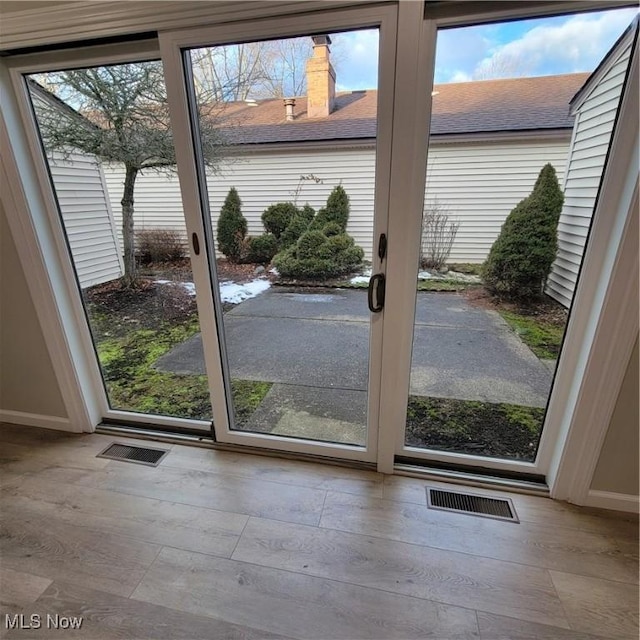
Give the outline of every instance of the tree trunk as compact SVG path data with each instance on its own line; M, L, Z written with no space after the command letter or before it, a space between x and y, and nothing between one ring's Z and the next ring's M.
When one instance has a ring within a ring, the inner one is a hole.
M126 171L125 176L123 196L121 201L122 209L122 225L124 257L124 284L131 287L136 281L137 273L135 255L134 218L134 191L135 181L138 173L138 169L129 165L125 165Z

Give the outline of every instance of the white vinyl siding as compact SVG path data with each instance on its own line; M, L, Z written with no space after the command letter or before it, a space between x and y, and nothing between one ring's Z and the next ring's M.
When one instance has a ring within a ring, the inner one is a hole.
M87 287L116 279L122 276L122 260L112 213L105 179L99 163L95 157L76 152L65 155L56 152L49 159L50 170L73 260L81 288Z
M449 262L466 262L479 263L484 261L508 214L519 202L530 194L540 171L545 164L552 163L562 186L569 140L551 142L508 142L453 144L432 144L429 153L425 202L429 204L436 199L439 205L444 207L452 221L457 221L460 226L449 258Z
M511 142L451 144L432 143L429 155L426 195L427 201L436 195L440 203L446 206L452 220L460 221L460 229L449 260L459 262L480 262L485 258L507 215L518 202L529 194L543 165L551 161L562 181L569 140L549 142ZM351 209L348 231L365 251L367 258L371 258L374 202L375 154L372 147L363 149L308 150L249 154L225 161L216 175L209 175L207 182L214 231L219 212L230 187L236 187L242 201L242 211L248 222L249 235L258 235L264 232L261 220L261 213L273 203L293 200L297 187L302 184L296 201L300 205L307 203L317 209L325 205L327 197L335 186L341 183L349 196ZM138 177L135 192L135 228L174 228L185 232L178 181L175 174L160 174L149 171ZM118 203L121 197L124 172L120 166L105 166L105 173L114 211L119 222ZM322 180L320 184L299 178L310 174Z
M630 55L631 44L629 40L613 60L609 68L577 110L573 138L569 154L564 192L565 199L558 230L558 253L548 280L546 290L548 294L566 307L570 306L576 285L580 266L609 146Z

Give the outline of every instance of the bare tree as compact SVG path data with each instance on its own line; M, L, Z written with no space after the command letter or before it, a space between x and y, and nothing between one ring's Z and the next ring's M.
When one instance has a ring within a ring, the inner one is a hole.
M421 268L440 270L444 267L451 251L452 246L459 228L459 223L450 221L448 207L441 203L436 196L431 202L425 202L425 207L423 213L421 248Z
M257 86L265 81L265 58L268 42L256 42L240 44L196 49L191 52L191 61L195 85L200 101L204 95L210 100L217 102L242 101L248 99Z
M176 162L161 62L143 62L81 69L39 76L47 85L48 91L34 82L30 84L43 141L48 152L58 151L67 154L76 149L108 161L124 164L125 174L121 201L124 263L124 282L128 287L136 282L136 270L134 232L134 191L137 175L146 170L164 171L173 167ZM204 159L208 166L215 167L221 156L222 141L215 125L215 120L210 110L206 117L200 117L200 138Z
M196 49L191 52L191 61L195 83L199 96L205 95L217 102L243 101L249 99L262 99L304 95L306 91L306 62L312 53L312 40L308 36L278 40L255 42Z

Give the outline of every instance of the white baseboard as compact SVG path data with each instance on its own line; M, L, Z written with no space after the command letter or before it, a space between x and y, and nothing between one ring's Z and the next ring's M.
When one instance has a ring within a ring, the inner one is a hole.
M594 507L613 510L635 513L639 513L640 496L619 493L596 490L589 490L584 506Z
M64 418L55 416L50 416L17 411L0 409L0 422L12 423L13 424L37 427L62 431L73 432L77 432L72 427L71 423L68 418Z

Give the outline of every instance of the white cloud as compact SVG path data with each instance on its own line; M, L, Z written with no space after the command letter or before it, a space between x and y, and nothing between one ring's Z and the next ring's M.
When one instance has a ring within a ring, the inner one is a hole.
M464 71L458 70L451 77L449 81L454 83L459 82L467 82L473 79L470 75Z
M476 65L473 75L482 77L489 68L498 72L502 71L501 75L518 75L518 67L528 75L538 75L548 73L568 73L582 71L592 71L598 64L635 15L635 9L620 11L611 11L593 15L582 14L571 17L561 24L543 25L535 27L517 39L497 47L487 56Z
M345 90L376 89L378 82L378 64L379 34L377 29L370 29L332 35L332 60L336 72L337 90Z

